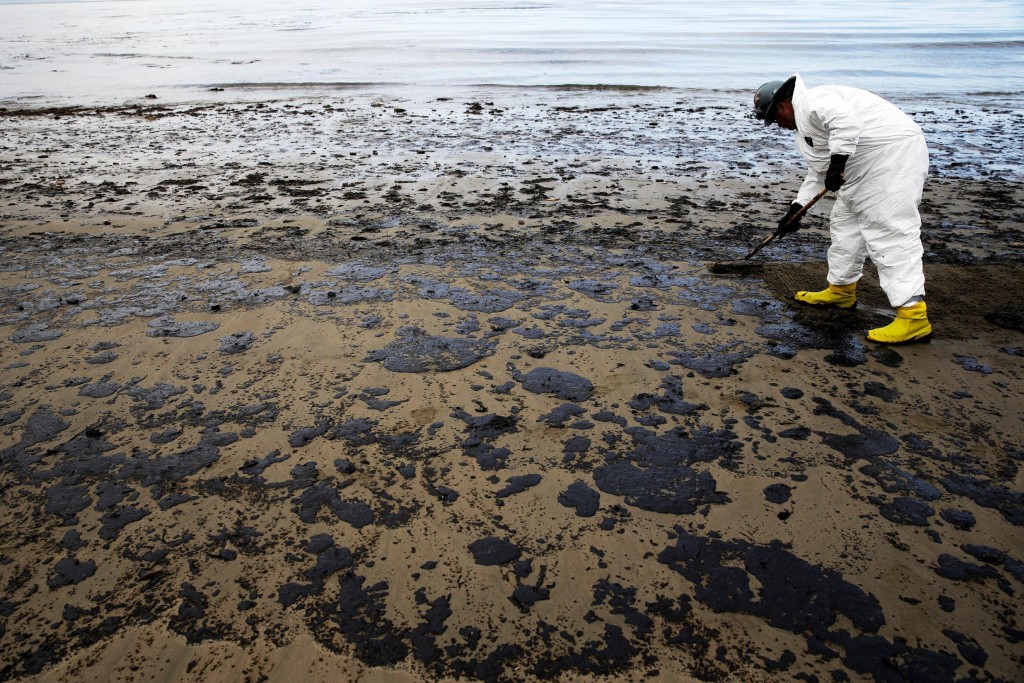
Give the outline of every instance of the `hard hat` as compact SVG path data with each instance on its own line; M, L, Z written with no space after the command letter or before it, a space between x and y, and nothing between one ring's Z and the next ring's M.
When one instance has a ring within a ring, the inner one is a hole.
M775 122L775 106L778 101L791 96L795 83L796 75L785 81L772 81L765 83L758 88L754 97L754 115L759 120L763 120L766 126Z

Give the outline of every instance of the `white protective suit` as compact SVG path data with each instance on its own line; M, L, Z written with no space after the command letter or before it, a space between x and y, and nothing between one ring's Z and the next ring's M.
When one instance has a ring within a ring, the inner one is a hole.
M804 205L822 188L832 154L850 155L845 170L845 183L840 189L830 217L831 246L828 252L828 282L837 285L852 284L861 278L865 257L870 257L877 269L881 286L892 306L899 307L925 294L918 207L928 168L928 153L923 134L917 123L891 103L867 91L849 87L829 85L808 89L796 74L792 101L796 126L796 143L808 166L808 173L795 201Z

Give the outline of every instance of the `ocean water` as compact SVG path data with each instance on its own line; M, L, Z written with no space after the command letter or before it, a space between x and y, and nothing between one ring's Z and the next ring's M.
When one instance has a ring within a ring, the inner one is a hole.
M526 87L574 85L751 92L761 83L799 71L809 84L845 83L891 96L988 97L1019 99L1024 92L1024 3L1019 0L835 0L737 0L298 0L286 2L263 0L118 0L91 2L0 2L0 101L5 107L63 104L114 104L155 93L162 101L189 101L359 89Z

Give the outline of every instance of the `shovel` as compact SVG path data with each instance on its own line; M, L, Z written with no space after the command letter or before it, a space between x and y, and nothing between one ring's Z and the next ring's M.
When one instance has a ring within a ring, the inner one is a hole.
M764 264L758 263L745 263L780 235L780 228L767 236L745 256L742 261L714 263L709 266L709 271L715 274L740 273L758 269ZM820 192L790 218L782 227L785 227L800 220L806 212L828 192L827 188L822 188Z

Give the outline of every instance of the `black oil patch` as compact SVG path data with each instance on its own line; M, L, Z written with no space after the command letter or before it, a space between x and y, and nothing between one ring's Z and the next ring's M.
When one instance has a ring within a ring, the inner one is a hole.
M208 617L209 597L189 582L185 582L181 586L178 595L181 601L177 613L171 617L169 624L171 630L185 637L188 644L196 644L209 640L218 640L223 638L227 633L229 629L223 625L218 624Z
M302 493L293 500L295 512L305 524L314 524L320 511L325 507L338 519L345 522L358 529L373 523L375 516L374 511L364 502L347 500L341 497L339 488L335 486L333 478L328 478L305 488Z
M1010 302L1003 304L985 313L984 317L989 322L1005 329L1014 330L1020 332L1024 332L1024 307L1018 299Z
M685 351L671 351L666 354L673 358L669 363L687 368L696 372L707 378L723 378L737 373L736 366L740 365L753 356L755 352L747 351L730 351L735 346L731 345L700 355Z
M327 433L331 426L328 421L322 420L315 425L310 427L303 427L293 431L289 437L289 444L296 448L304 447L318 437L322 436Z
M47 584L52 590L64 586L77 584L94 575L97 567L96 563L92 560L81 561L74 557L68 557L57 562L54 566L53 573L47 580Z
M58 330L50 329L46 323L32 323L16 330L7 338L14 343L34 343L50 341L60 338L63 333Z
M938 559L938 564L935 568L935 573L952 581L963 582L988 579L1002 579L1001 574L995 567L985 564L979 564L966 561L949 554L941 554Z
M575 509L577 517L593 517L597 512L600 506L600 494L581 481L576 481L558 496L558 502L564 506Z
M308 298L310 304L316 306L344 306L366 302L391 302L394 297L394 291L371 287L364 287L360 285L351 285L336 291L310 291Z
M213 331L219 328L221 324L211 321L193 321L179 322L171 318L159 318L149 323L146 335L150 337L170 337L187 338L202 335Z
M641 641L648 640L655 626L654 620L639 606L637 596L638 590L603 578L593 586L593 598L592 607L608 606L610 614L623 617L625 623L633 630L635 638Z
M982 646L978 644L976 640L963 634L951 629L944 629L943 634L957 645L958 652L965 661L974 666L983 667L988 659L988 655Z
M945 509L940 512L941 518L946 521L959 530L970 530L977 522L975 516L968 511L951 509Z
M304 571L304 577L310 581L306 584L286 583L278 588L278 600L285 609L306 596L322 595L326 579L352 566L354 561L353 553L347 548L337 546L329 534L317 534L304 547L305 551L316 555L317 559L315 565Z
M256 336L250 332L236 332L228 336L220 338L220 354L229 355L242 353L249 349L256 340Z
M992 374L995 370L990 366L979 362L977 357L954 354L954 362L962 366L965 370L985 375Z
M968 497L980 506L995 509L1000 512L1007 521L1016 526L1024 526L1024 493L1013 491L1004 486L999 485L978 477L958 473L954 473L940 479L940 483L951 493Z
M731 431L723 430L715 432L707 428L699 428L688 433L678 427L662 435L640 428L626 430L632 435L635 447L632 453L621 460L615 460L594 470L594 480L599 489L610 494L623 496L627 504L649 511L674 514L693 514L701 505L729 503L728 495L718 491L715 479L708 471L696 470L692 465L701 462L716 462L728 468L735 467L738 454L742 447Z
M372 352L365 358L365 362L380 362L386 369L396 372L416 373L429 372L447 372L467 367L495 353L495 347L490 343L478 340L462 338L452 338L427 335L422 329L410 326L399 329L396 333L397 339L380 350Z
M390 400L379 398L390 393L390 389L385 387L371 387L363 390L358 396L359 401L360 400L370 409L383 412L406 402L409 399L397 400Z
M116 508L104 514L100 520L102 525L98 533L100 537L105 540L111 540L116 538L124 528L150 515L151 511L147 509L131 506L125 506Z
M766 500L771 503L776 504L782 504L788 502L791 496L791 487L785 484L777 483L765 487L764 492Z
M855 429L858 433L843 435L819 432L824 443L844 456L849 464L860 459L870 460L879 456L893 453L899 449L899 441L894 437L884 432L861 424L851 417L839 410L831 402L817 396L813 401L818 404L813 414L830 416L838 420L848 427Z
M77 395L93 398L107 398L115 394L121 389L121 385L117 383L100 381L83 385Z
M725 494L717 491L716 482L710 473L697 471L687 466L681 466L672 468L660 467L642 469L630 463L620 462L595 469L594 474L595 483L601 490L609 494L623 496L627 504L649 511L672 514L692 514L701 506L707 504L720 504L730 501Z
M577 402L583 402L590 398L594 390L593 384L587 379L574 373L546 367L532 369L524 375L515 377L521 382L524 389L533 393L546 394L551 394L560 400Z
M780 541L773 541L768 545L760 545L741 540L731 541L695 536L676 526L677 542L659 553L659 560L694 584L694 597L717 613L743 613L763 619L767 624L808 638L808 649L820 648L826 642L832 648L847 647L846 664L861 673L885 671L882 662L863 662L860 657L861 651L850 647L849 634L836 626L840 616L848 620L861 634L874 634L887 622L877 599L857 586L846 581L839 572L812 564L796 556ZM889 644L884 638L871 637L883 645Z
M892 642L880 636L868 636L862 635L850 639L845 645L846 655L842 660L845 665L858 673L873 676L876 681L930 681L953 683L956 679L955 674L961 663L955 655L945 652L936 652L922 648L911 648L904 639L897 638Z
M509 540L492 537L488 537L476 541L470 544L469 549L473 556L476 564L486 566L506 564L518 559L521 554L521 549Z
M126 391L127 395L134 399L135 403L132 410L139 411L153 411L163 408L170 399L186 393L187 388L164 383L158 383L149 388L136 383L130 386Z
M892 389L877 381L869 381L864 383L864 391L867 395L876 397L888 403L895 401L901 395L899 391Z
M874 461L860 468L860 472L876 480L885 492L892 494L898 493L911 495L916 498L927 501L938 500L943 495L937 488L921 477L904 470L891 463L887 462L883 458L879 458Z
M581 646L572 648L568 654L561 656L553 656L549 653L544 653L532 668L532 672L542 680L553 680L568 672L593 675L608 675L624 671L632 667L633 660L639 654L639 650L625 634L622 628L611 624L605 624L602 636L585 642Z
M808 311L801 308L792 321L761 325L755 333L779 345L770 351L774 355L778 355L781 349L791 349L795 351L806 349L818 349L831 351L824 359L831 364L844 367L853 367L867 362L867 351L859 337L859 332L851 329L856 323L841 311Z
M400 626L386 617L386 602L390 586L385 582L368 585L365 577L349 572L339 577L338 599L307 609L307 617L314 635L321 644L336 653L352 653L367 666L381 667L398 665L410 656L422 663L436 676L451 675L489 681L505 680L504 673L506 662L521 655L521 649L511 645L499 645L488 654L480 651L481 630L467 625L458 630L459 638L450 637L447 622L452 614L449 594L430 599L423 587L414 592L415 604L422 610L416 625Z
M519 292L500 289L488 289L479 293L473 293L457 288L452 288L448 295L449 299L454 306L460 310L487 313L496 313L509 309L524 299L525 295Z
M78 523L77 514L91 505L92 499L89 493L89 486L84 484L72 486L61 484L56 484L46 489L46 502L43 508L45 512L59 516L61 520L61 525L73 525Z
M968 554L985 563L999 565L1017 565L1020 563L1013 560L1009 554L1004 551L988 546L977 544L962 544L961 549Z
M899 496L892 501L881 505L879 509L883 516L893 522L902 525L927 526L929 517L935 514L934 509L926 503L907 496Z
M86 359L86 363L92 365L99 365L111 363L118 358L118 354L112 351L105 351Z
M685 401L683 397L683 384L680 378L672 376L663 377L661 385L663 392L660 394L643 393L635 395L629 403L630 408L639 411L644 411L649 409L653 406L663 413L677 415L690 415L700 410L707 410L708 406L704 404L696 404Z
M494 495L498 498L505 498L522 492L539 484L542 479L541 474L528 474L510 477L506 481L506 486Z
M539 417L537 422L543 422L555 427L564 427L567 422L575 417L581 416L587 412L584 408L572 403L566 403Z
M28 471L30 466L38 462L44 457L44 453L39 452L34 446L52 440L69 426L48 406L44 406L37 409L28 419L24 425L21 440L16 444L0 451L0 466L7 470L16 471L24 473Z
M506 416L493 413L477 416L471 415L460 409L452 413L452 416L463 420L467 425L467 437L462 441L461 445L465 452L476 460L483 470L495 470L503 468L512 453L509 449L494 446L491 442L503 434L515 432L517 428L518 418L514 415Z

